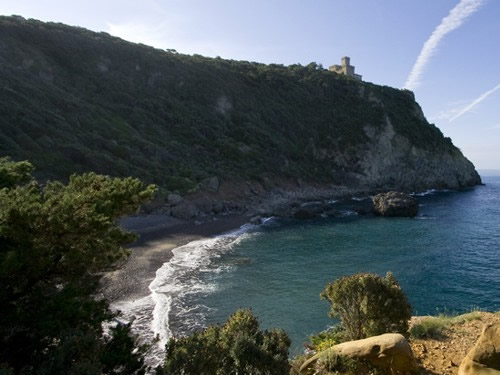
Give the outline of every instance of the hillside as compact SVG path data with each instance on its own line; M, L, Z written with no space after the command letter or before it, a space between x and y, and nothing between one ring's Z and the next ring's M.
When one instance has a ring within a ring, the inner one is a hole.
M480 179L473 166L438 128L428 123L411 92L354 80L326 70L317 64L284 66L184 55L127 42L104 33L96 33L81 28L14 17L0 17L0 156L8 155L17 160L29 159L37 168L38 177L64 179L73 172L93 171L116 176L132 176L156 183L168 190L186 191L197 187L201 180L217 175L221 181L272 181L277 185L286 183L325 184L361 187L367 190L394 189L421 190L432 188L454 188L479 184Z

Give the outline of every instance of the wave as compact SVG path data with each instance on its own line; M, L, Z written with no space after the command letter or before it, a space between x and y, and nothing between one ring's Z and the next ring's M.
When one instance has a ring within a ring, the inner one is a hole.
M417 196L421 196L419 197L431 195L438 193L443 193L454 192L457 190L445 189L431 189L421 192L414 192L409 195Z
M209 307L196 303L200 296L206 295L214 291L216 286L205 280L202 276L207 273L217 273L227 271L232 265L224 265L214 264L214 260L229 252L233 246L254 233L255 225L245 224L239 229L213 238L194 241L182 246L172 249L172 258L156 271L156 276L149 286L151 294L137 300L116 302L111 305L112 309L121 312L120 319L131 323L132 332L138 335L141 342L151 345L146 355L146 363L154 369L163 361L165 345L174 334L183 335L205 326L205 317L210 311ZM264 220L264 224L270 224L274 221L270 218Z

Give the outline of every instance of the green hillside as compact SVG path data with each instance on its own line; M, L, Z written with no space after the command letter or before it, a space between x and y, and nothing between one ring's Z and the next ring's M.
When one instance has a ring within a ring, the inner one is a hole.
M382 130L389 120L397 134L407 139L417 149L463 157L437 127L427 123L411 92L357 81L328 71L317 64L283 66L185 55L130 43L103 33L96 33L81 28L14 17L0 17L0 156L9 155L16 160L29 159L35 166L39 177L65 179L73 172L94 171L115 176L134 176L172 190L189 190L206 177L216 175L227 180L258 180L264 177L343 184L350 173L362 173L359 153L370 140L365 127Z

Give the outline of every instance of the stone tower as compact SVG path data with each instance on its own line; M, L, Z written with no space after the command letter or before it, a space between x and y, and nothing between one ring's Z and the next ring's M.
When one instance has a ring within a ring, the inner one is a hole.
M329 67L329 70L335 72L339 74L343 74L352 77L357 80L362 80L362 76L358 74L355 73L355 67L351 65L350 64L350 57L345 56L341 58L341 65L333 65Z

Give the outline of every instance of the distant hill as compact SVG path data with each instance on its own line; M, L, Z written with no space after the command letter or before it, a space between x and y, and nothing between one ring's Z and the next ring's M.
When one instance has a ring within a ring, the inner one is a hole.
M206 177L217 176L223 181L292 181L365 187L369 189L394 188L418 190L437 187L457 187L478 184L480 180L473 166L438 128L427 122L411 92L354 80L326 70L316 64L287 66L184 55L127 42L104 33L97 33L81 28L14 17L0 17L0 156L9 155L17 160L28 159L35 165L40 177L64 179L73 172L93 171L116 176L134 176L160 185L166 189L184 191L195 189Z

